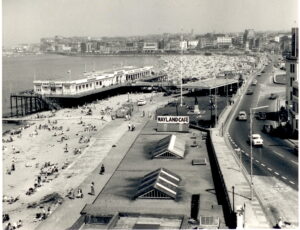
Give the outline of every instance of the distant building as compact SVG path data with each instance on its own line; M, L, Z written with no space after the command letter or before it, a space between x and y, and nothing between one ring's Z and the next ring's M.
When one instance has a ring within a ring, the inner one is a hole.
M247 41L251 40L249 39L254 39L255 37L255 33L253 29L246 29L244 33L243 40L243 44L246 45Z
M158 51L158 42L144 42L143 47L143 52L146 53L153 53Z
M282 38L281 36L280 43L280 48L282 52L283 57L284 56L287 56L291 54L291 42L292 44L291 38L290 38L287 36L283 36Z
M197 46L199 42L198 40L190 40L189 42L188 40L187 47L189 49L195 49Z
M298 28L292 28L292 45L291 43L292 49L292 55L293 57L297 57L298 59L298 46L299 42L298 38L299 36L299 32Z
M188 42L184 40L185 41L180 41L180 49L183 50L187 50L188 46Z
M217 47L220 48L228 48L232 46L232 38L223 36L221 37L217 37Z
M292 28L291 55L287 56L285 60L286 62L286 72L287 76L286 89L286 105L288 112L289 117L289 121L292 127L292 129L294 133L298 133L298 76L299 72L298 57L298 28Z
M200 49L211 48L215 48L217 45L217 40L212 36L206 36L199 38L199 40L197 48Z

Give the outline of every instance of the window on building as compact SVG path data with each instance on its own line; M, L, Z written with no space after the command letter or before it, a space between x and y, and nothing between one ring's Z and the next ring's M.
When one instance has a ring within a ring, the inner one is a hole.
M86 88L88 88L88 84L86 84Z
M290 79L290 87L292 87L292 86L294 79L292 76Z
M100 82L96 82L96 85L100 84L98 83Z
M90 87L92 87L92 84L90 82Z
M290 64L290 73L294 73L295 71L295 65L294 64Z
M298 89L294 88L293 89L293 95L298 97Z
M83 90L85 87L85 85L82 85Z
M100 85L102 85L102 81L100 81Z

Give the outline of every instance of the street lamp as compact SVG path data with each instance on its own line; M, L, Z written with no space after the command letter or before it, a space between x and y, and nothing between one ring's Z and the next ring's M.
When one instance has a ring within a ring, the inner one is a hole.
M250 180L251 196L251 201L253 198L253 155L252 138L252 118L253 120L252 115L253 115L252 112L254 110L266 108L270 107L268 106L259 106L261 107L256 107L250 108L250 136L249 140L250 144Z

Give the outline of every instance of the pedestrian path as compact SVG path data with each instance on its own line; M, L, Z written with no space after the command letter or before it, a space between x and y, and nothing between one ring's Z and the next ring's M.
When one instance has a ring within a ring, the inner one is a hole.
M84 196L82 199L66 200L59 208L35 229L40 230L53 230L54 225L56 229L66 229L72 226L80 216L80 212L86 204L93 203L96 197L87 194L90 190L90 185L92 181L95 183L95 194L99 194L115 171L140 132L146 124L148 119L140 119L135 123L136 129L134 132L128 132L127 124L119 120L115 120L108 124L95 139L91 146L87 150L86 155L83 154L83 158L81 160L70 167L70 172L74 172L75 167L87 167L94 166L95 169L90 174L83 176L85 177L84 181L80 184L80 188L83 190ZM110 133L116 133L117 132L122 136L116 143L112 143L110 136ZM105 174L101 175L99 174L102 163L105 165ZM112 144L116 147L109 148ZM107 145L108 146L102 149L103 145ZM101 146L101 151L99 151L99 146ZM125 130L125 132L121 132Z
M244 175L239 165L235 159L231 151L227 146L225 140L219 135L219 131L215 129L211 133L212 142L213 142L216 154L220 167L225 183L231 204L235 203L234 204L234 209L235 211L241 207L245 207L245 215L244 224L245 228L270 228L272 227L269 223L259 202L255 195L251 201L251 190L247 179ZM232 188L234 185L234 195Z

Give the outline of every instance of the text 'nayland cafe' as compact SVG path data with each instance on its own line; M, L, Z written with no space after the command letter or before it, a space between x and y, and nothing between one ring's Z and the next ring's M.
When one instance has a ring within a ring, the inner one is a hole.
M189 126L189 116L157 116L157 131L160 132L188 132Z

